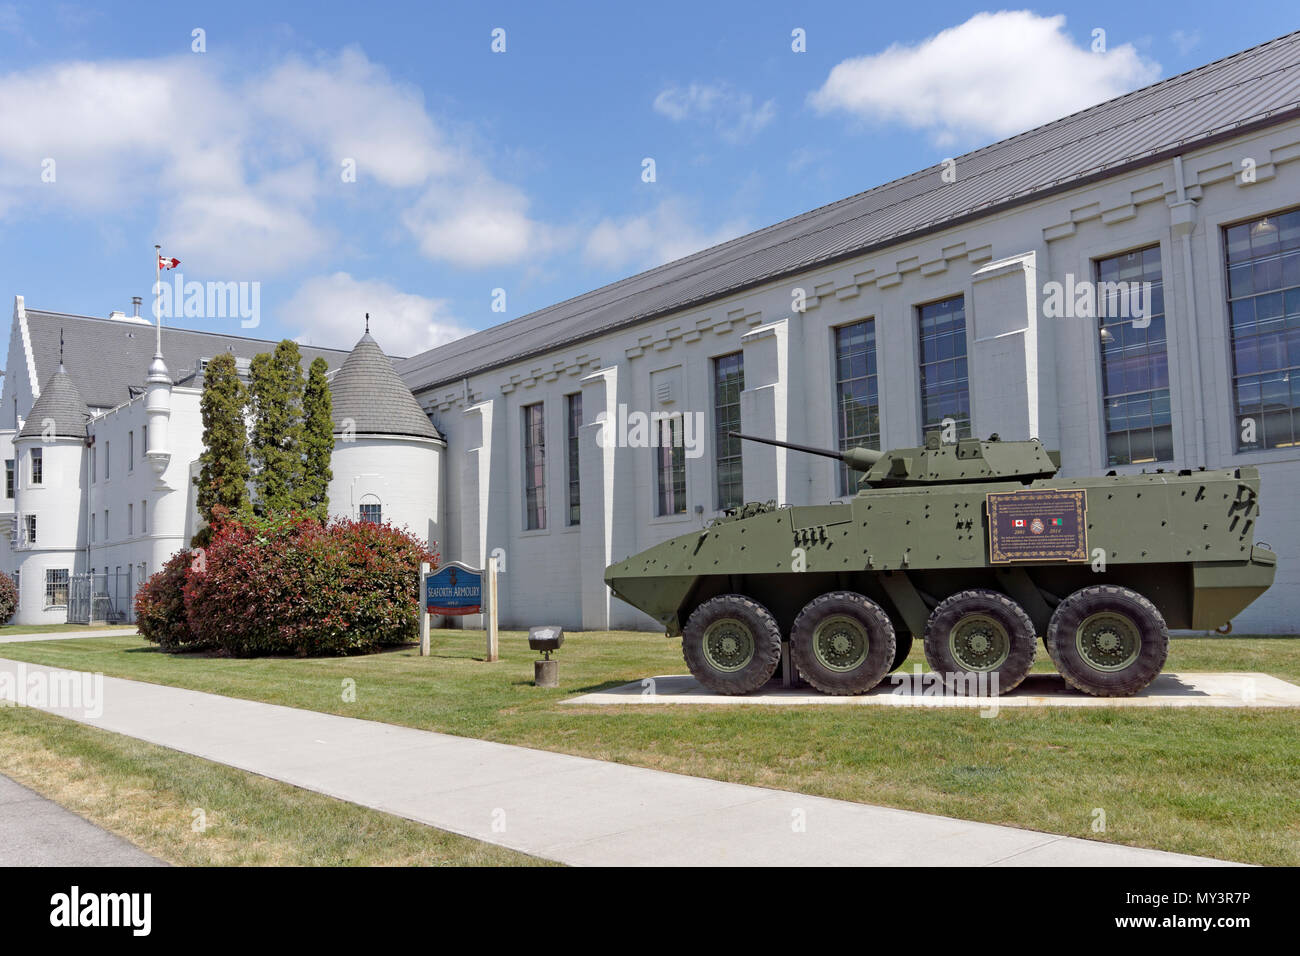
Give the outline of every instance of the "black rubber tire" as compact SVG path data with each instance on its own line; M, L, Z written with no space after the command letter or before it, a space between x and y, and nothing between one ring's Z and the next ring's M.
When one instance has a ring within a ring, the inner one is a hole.
M895 652L894 659L889 669L889 673L894 673L900 668L910 654L913 643L913 635L909 632L900 632L895 629Z
M1161 671L1167 658L1169 638L1166 622L1152 602L1133 590L1113 585L1098 585L1077 590L1058 605L1049 622L1047 638L1049 653L1059 672L1070 685L1087 694L1103 697L1121 697L1132 696L1150 684ZM1136 658L1122 670L1104 671L1092 667L1079 651L1074 639L1078 627L1090 616L1103 611L1121 614L1133 622L1138 632L1140 647Z
M1029 673L1035 660L1038 640L1032 620L1022 607L1008 596L990 589L969 589L952 595L940 603L931 614L926 627L924 642L925 655L931 670L941 675L949 691L968 692L973 687L985 692L995 674L998 695L1004 695L1015 689ZM969 670L955 658L949 645L951 631L963 617L977 613L993 618L1006 632L1010 642L1007 657L995 667L983 671Z
M854 695L864 693L875 687L888 673L896 658L896 634L888 616L879 605L859 593L848 591L835 591L823 594L809 602L796 618L791 632L790 645L791 658L804 680L820 692L832 695ZM833 613L850 617L862 625L867 634L867 649L863 660L850 671L837 671L824 666L814 653L812 641L816 626Z
M780 661L781 649L781 632L775 618L767 608L751 598L738 594L725 594L711 599L698 606L689 617L683 630L682 650L685 661L691 673L702 686L715 693L726 695L743 695L760 688L771 679ZM703 637L709 627L726 618L733 618L743 623L753 636L754 650L752 657L744 667L735 671L718 670L710 663L703 650Z

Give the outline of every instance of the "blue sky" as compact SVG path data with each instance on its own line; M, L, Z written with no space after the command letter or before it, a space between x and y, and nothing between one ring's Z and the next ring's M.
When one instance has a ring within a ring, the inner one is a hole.
M1252 6L1248 18L1207 3L1077 3L1017 11L950 3L383 4L354 2L88 5L0 2L0 291L38 308L105 316L151 289L153 242L180 259L185 280L260 282L261 326L247 331L233 318L176 319L173 324L348 348L359 335L365 309L382 346L407 355L853 193L1136 87L1293 30L1282 5ZM505 313L492 311L494 289L505 289ZM505 30L505 53L491 50L496 28ZM792 51L794 29L804 30L806 52ZM655 182L641 178L646 157L655 161ZM195 28L202 28L205 52L193 52ZM1105 31L1105 50L1092 50L1097 28Z

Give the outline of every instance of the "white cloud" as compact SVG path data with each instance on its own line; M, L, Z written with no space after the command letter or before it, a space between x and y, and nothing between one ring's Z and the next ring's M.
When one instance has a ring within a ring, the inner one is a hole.
M673 86L666 88L657 95L653 103L653 110L676 122L691 121L710 125L727 141L737 143L750 139L771 122L776 113L775 101L770 99L756 105L751 94L736 90L727 84L692 84L684 88Z
M646 214L618 219L607 218L598 223L588 236L583 252L584 260L590 265L606 268L621 268L629 266L648 268L674 260L744 234L750 227L741 220L728 221L711 230L700 229L691 222L680 202L672 199L663 201Z
M867 120L895 122L930 131L939 143L1021 132L1154 81L1160 74L1159 64L1141 57L1130 43L1112 47L1099 54L1076 44L1065 29L1065 16L1041 17L1027 10L977 14L967 21L912 46L894 44L881 53L845 60L834 67L822 87L809 96L812 106L821 113L841 110Z
M294 57L275 69L256 87L256 103L280 132L290 134L291 145L304 142L317 146L333 159L332 167L337 170L346 157L357 162L358 178L372 177L388 187L422 186L431 176L446 174L454 168L456 155L425 110L420 89L395 82L382 67L370 62L358 49L348 48L337 57L322 58L312 65Z
M306 280L279 312L285 327L298 330L297 341L321 347L351 348L364 332L364 315L369 311L371 333L389 356L408 356L449 342L471 332L448 313L446 301L403 292L380 280L358 280L345 271Z
M415 238L422 254L429 258L467 267L480 267L521 262L549 251L554 245L552 230L528 216L529 201L521 191L486 175L472 182L455 184L440 183L431 188L402 217L403 223Z
M1177 29L1169 37L1180 55L1187 55L1201 43L1201 35L1198 30L1188 31Z
M257 75L225 70L216 54L139 60L66 62L0 76L0 159L0 215L11 216L23 208L105 214L154 206L160 210L156 233L194 274L256 279L279 273L325 253L336 242L321 213L322 202L360 193L383 215L405 223L425 257L473 267L516 262L547 247L549 230L527 215L529 200L518 188L494 178L483 159L450 138L426 111L419 89L397 82L356 48L331 56L282 59ZM342 162L356 161L356 184L342 183ZM42 182L45 160L54 160L54 182Z

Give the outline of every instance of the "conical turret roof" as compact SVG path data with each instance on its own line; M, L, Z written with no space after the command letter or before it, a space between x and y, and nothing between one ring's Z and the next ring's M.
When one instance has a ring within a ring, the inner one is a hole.
M18 437L23 438L41 438L45 433L47 420L53 422L54 436L85 439L87 434L86 423L89 416L89 411L76 386L61 364L58 369L46 381Z
M388 434L438 439L442 437L421 408L411 391L394 369L390 360L367 331L359 341L335 374L330 384L332 411L335 434L347 429L357 434Z

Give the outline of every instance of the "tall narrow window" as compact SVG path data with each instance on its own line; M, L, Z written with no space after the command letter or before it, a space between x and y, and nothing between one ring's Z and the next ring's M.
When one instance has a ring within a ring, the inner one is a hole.
M135 451L134 432L129 430L128 435L128 471L133 471L134 465Z
M1102 381L1108 465L1171 461L1173 450L1161 260L1159 245L1097 261L1097 305L1100 327Z
M1231 318L1236 445L1238 451L1293 447L1300 443L1300 208L1226 228L1229 311Z
M104 446L105 450L105 461L104 476L106 480L110 477L111 469L111 443L106 441Z
M658 447L654 448L656 468L657 512L660 516L686 513L685 478L685 453L683 423L680 414L657 419L656 423Z
M93 512L90 516L89 531L89 538L92 543L96 540L96 516Z
M15 463L14 459L7 459L5 463L6 498L11 499L14 497L15 473Z
M523 407L524 453L525 522L527 530L545 529L547 525L545 480L545 436L543 403L537 403Z
M729 432L741 429L740 394L744 387L743 353L737 352L714 359L714 410L716 489L716 506L720 511L743 505L742 444L741 439L730 437Z
M944 431L948 422L953 423L956 438L970 437L971 432L966 343L966 327L963 296L955 297L919 308L921 405L923 426L922 437L932 431Z
M98 471L97 470L97 449L93 444L90 449L90 480L93 482L97 480Z
M39 447L33 447L30 453L31 459L31 481L32 485L41 485L43 482L43 450Z
M582 423L582 393L575 393L566 396L567 408L567 459L568 509L567 522L571 527L580 524L581 513L580 502L580 484L579 433Z
M24 530L27 545L35 545L37 542L37 516L33 514L24 515Z
M868 319L835 329L836 372L836 423L839 448L843 451L857 446L880 447L879 401L874 320ZM839 494L848 495L856 488L857 474L841 463L840 467Z
M67 606L69 575L69 569L46 569L45 604L46 608Z
M141 425L141 440L140 451L142 459L148 454L148 425Z
M103 513L103 539L106 541L110 540L109 510L105 509Z
M128 503L128 517L127 536L129 537L134 534L134 503Z
M147 506L147 501L143 499L140 503L140 529L142 534L148 533Z

